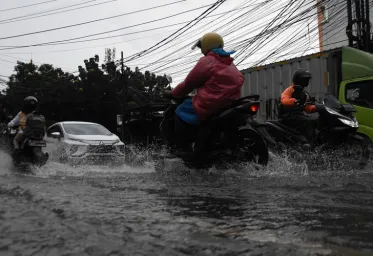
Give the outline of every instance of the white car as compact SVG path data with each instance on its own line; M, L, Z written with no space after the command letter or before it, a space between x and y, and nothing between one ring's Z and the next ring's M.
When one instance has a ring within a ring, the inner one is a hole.
M91 164L99 163L103 164L108 162L113 163L124 163L124 156L125 146L118 136L112 133L102 125L96 123L84 122L59 122L54 124L47 129L47 142L52 142L52 152L49 153L52 158L57 158L61 163L80 164Z

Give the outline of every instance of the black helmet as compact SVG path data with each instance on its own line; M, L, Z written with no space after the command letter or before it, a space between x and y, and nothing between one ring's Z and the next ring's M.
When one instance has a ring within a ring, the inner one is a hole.
M32 112L35 111L36 107L37 107L38 101L34 96L29 96L25 98L24 101L23 107L23 111L27 113L27 114Z
M295 71L293 75L293 84L302 86L303 88L308 86L310 81L312 77L312 74L306 70L303 69L299 69Z

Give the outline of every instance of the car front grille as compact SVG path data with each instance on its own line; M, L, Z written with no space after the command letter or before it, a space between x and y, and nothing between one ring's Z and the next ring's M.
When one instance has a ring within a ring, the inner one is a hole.
M88 148L88 152L91 153L111 153L115 150L113 146L111 145L90 145Z

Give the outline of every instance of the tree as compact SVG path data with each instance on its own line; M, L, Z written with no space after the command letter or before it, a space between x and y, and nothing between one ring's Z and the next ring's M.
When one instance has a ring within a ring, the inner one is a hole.
M11 107L14 114L20 110L23 102L24 97L31 95L36 96L40 102L40 110L45 116L47 120L58 121L75 120L96 122L108 127L112 132L116 131L116 115L122 112L125 106L130 106L134 107L145 104L152 101L156 101L168 84L167 80L165 76L157 76L149 71L141 72L139 68L131 69L126 67L122 75L114 60L115 56L115 47L113 50L107 49L105 59L105 63L100 67L99 63L100 59L98 55L92 57L84 60L84 65L78 66L79 75L75 75L64 71L60 68L56 68L50 64L35 65L32 61L28 63L18 61L14 69L14 73L9 77L8 88L0 99L1 103ZM128 88L128 93L127 102L124 102L124 88Z

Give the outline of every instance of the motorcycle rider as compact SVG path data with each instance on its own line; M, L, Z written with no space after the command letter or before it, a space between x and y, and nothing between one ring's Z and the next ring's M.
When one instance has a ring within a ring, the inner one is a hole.
M13 140L14 150L13 154L14 156L18 154L20 150L20 145L24 139L24 134L27 134L28 130L29 130L27 126L27 120L31 114L35 111L38 103L38 101L35 97L31 96L29 96L24 99L23 106L22 110L8 123L8 127L10 128L14 127L19 126L18 131Z
M230 55L236 52L223 50L224 44L224 40L219 34L211 32L204 35L193 45L192 50L196 47L200 48L203 55L184 80L171 91L165 91L166 96L171 96L174 98L182 98L196 90L196 94L191 98L186 99L176 110L175 126L176 140L177 147L183 151L190 151L188 144L195 139L199 126L205 121L224 108L231 105L233 101L240 97L240 93L244 80L244 76L233 63L233 59Z
M316 108L315 104L311 103L307 93L306 93L305 89L309 84L312 78L312 74L306 70L302 69L299 69L294 72L291 86L284 91L281 96L280 113L280 117L283 123L290 127L293 127L300 131L305 135L307 139L312 141L315 125L316 119L308 115L304 115L304 111L309 114L316 112ZM297 87L295 90L295 85Z

